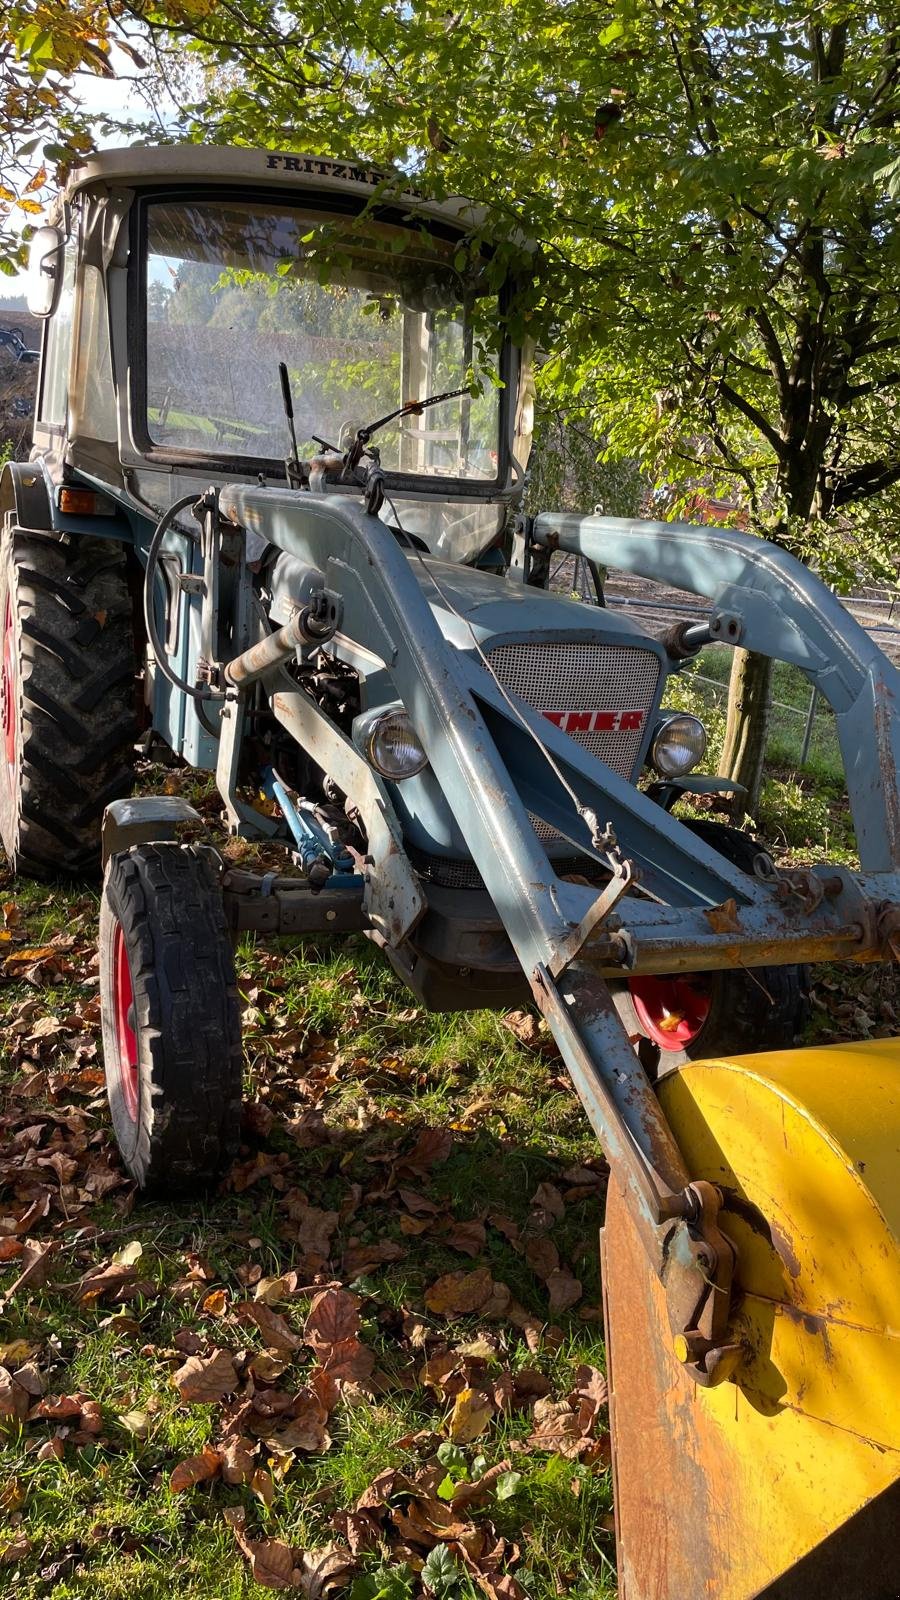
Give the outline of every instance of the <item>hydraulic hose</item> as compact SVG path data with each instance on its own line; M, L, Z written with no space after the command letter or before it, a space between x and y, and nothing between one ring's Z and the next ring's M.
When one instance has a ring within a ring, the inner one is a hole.
M155 581L162 541L178 514L189 506L196 505L199 498L195 493L183 497L176 502L163 514L154 531L148 551L143 598L144 619L148 639L160 670L173 687L198 702L211 698L212 692L209 686L192 685L181 679L170 666L156 626L154 603ZM210 724L208 731L214 732Z

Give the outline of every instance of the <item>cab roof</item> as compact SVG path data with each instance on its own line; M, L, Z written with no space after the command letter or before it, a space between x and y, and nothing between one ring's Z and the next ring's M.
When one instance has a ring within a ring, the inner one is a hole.
M382 195L385 201L457 226L462 232L480 226L486 214L484 208L457 197L440 202L427 198L411 186L405 174L358 161L275 150L180 144L152 147L136 146L99 152L85 158L72 169L65 188L65 200L97 186L136 189L170 183L217 187L275 188L283 190L287 199L293 193L327 192L358 196L363 202Z

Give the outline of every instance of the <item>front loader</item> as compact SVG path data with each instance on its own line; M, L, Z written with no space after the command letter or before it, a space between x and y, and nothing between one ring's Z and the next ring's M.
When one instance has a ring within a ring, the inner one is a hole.
M242 1043L232 944L237 934L365 933L424 1006L442 1010L535 1003L547 1021L611 1168L602 1248L621 1594L628 1600L893 1599L900 1594L900 1046L894 1041L799 1049L809 963L893 961L900 946L900 675L825 586L784 552L741 533L677 524L520 512L533 389L526 353L514 340L516 285L470 206L432 202L366 165L270 152L175 148L110 152L83 162L33 246L32 309L45 319L33 454L0 479L4 848L17 869L47 876L104 861L100 956L103 1045L112 1121L125 1165L140 1187L174 1192L213 1182L238 1147ZM706 739L698 720L665 709L667 681L714 640L796 665L835 711L860 864L780 870L752 835L673 812L683 797L729 786L698 774ZM671 584L709 602L701 619L652 638L615 610L550 592L546 575L554 551ZM214 775L228 833L265 846L261 870L230 864L203 836L195 811L173 795L130 797L134 746Z

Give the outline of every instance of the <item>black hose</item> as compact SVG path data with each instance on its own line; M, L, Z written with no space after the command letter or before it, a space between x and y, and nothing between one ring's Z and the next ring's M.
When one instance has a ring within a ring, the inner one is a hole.
M156 572L163 539L178 514L189 506L196 505L199 498L195 493L183 497L172 505L164 514L155 528L148 551L143 598L144 619L147 635L157 663L165 678L180 692L199 702L210 698L213 690L208 686L190 685L179 677L170 666L157 631L153 604ZM214 732L210 724L208 731Z

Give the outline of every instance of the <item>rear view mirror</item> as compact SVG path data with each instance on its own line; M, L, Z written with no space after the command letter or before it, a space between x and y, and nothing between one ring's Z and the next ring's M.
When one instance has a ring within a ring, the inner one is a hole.
M35 232L30 247L26 296L29 313L38 318L48 318L55 310L61 284L64 241L61 231L54 226L42 226Z

